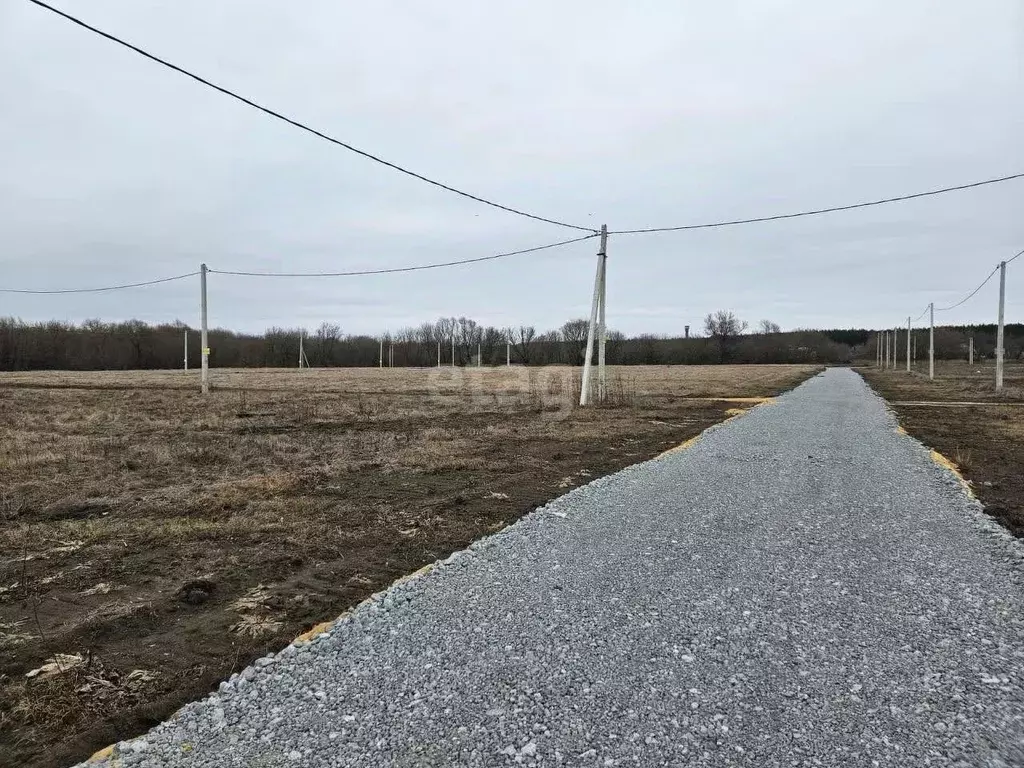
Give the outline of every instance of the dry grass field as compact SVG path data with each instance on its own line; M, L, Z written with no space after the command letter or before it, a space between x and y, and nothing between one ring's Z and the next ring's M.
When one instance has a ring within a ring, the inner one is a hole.
M905 370L881 371L871 367L859 368L860 372L877 391L890 402L907 431L957 464L988 512L1017 536L1024 536L1024 476L1020 473L1024 460L1024 364L1007 364L1004 376L1004 389L998 393L994 388L995 370L992 362L970 366L964 361L942 361L937 363L935 380L927 378L927 365L919 362L914 372L908 374Z
M266 651L279 648L317 621L334 617L396 578L503 527L537 506L591 479L657 455L750 403L700 398L758 398L790 388L819 370L810 366L613 368L608 406L576 409L578 371L568 368L276 370L214 370L212 394L201 397L196 371L0 374L0 765L64 766L100 747L143 731Z

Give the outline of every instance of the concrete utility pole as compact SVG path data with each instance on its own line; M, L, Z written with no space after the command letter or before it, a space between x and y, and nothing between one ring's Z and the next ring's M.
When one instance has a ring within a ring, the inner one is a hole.
M506 364L509 368L511 364L510 357L510 348L511 346L510 339L506 338Z
M478 368L482 366L482 353L481 344L482 343L478 342L478 361L477 366Z
M892 367L894 371L897 368L898 360L898 328L894 328L893 333L893 346Z
M390 341L389 346L389 367L394 368L394 343Z
M606 259L607 241L607 226L602 224L599 250L597 256L597 264L585 356L581 385L580 406L587 406L590 402L590 393L592 373L593 350L599 331L597 327L599 315L603 318L602 300L603 294L604 263ZM603 359L602 352L599 357ZM599 335L604 335L602 330Z
M917 355L917 336L915 333L913 340L913 358L914 364L916 367L916 362L918 358Z
M887 369L889 366L889 357L890 353L889 348L889 331L883 331L884 347L884 367Z
M441 344L440 339L437 343L437 367L440 368L441 366Z
M379 368L383 369L383 337L380 338L379 345Z
M203 263L200 271L201 293L201 394L209 394L209 357L210 353L208 335L208 314L207 291L207 265Z
M1002 390L1004 382L1004 361L1005 357L1004 340L1004 321L1006 266L1006 261L1000 262L1000 278L997 333L996 346L996 382L995 386L996 390Z
M301 369L303 368L304 358L304 343L303 339L304 335L303 331L300 330L300 334L298 360L298 368Z
M451 364L454 369L455 366L455 339L454 334L451 339Z
M911 343L912 345L911 336L911 319L908 315L907 332L907 349L906 370L909 374L911 370Z
M599 401L604 402L607 397L606 352L607 333L606 322L606 279L607 257L606 251L601 261L601 288L599 314L599 331L600 335L599 350Z
M184 333L184 370L187 371L188 369L188 333L187 329Z
M934 381L934 304L933 302L929 304L930 323L929 350L929 379Z
M972 366L974 365L974 338L972 335L969 339L969 365Z

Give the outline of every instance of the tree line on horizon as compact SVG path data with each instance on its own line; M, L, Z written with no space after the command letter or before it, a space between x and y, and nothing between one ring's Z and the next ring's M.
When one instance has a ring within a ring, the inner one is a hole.
M262 334L244 334L222 329L209 330L212 367L297 367L301 334L306 358L313 367L362 367L378 365L383 337L384 365L407 366L435 366L439 347L443 365L477 365L493 365L505 364L507 355L515 365L583 364L589 322L584 318L571 319L558 328L540 332L528 325L503 328L484 326L467 317L450 317L376 337L344 333L337 323L325 322L314 330L272 327ZM731 311L720 311L707 315L700 333L692 336L643 334L631 337L614 330L608 330L606 359L609 364L842 363L875 358L876 331L868 329L797 330L783 332L775 322L761 321L753 331ZM79 324L54 321L31 323L12 318L0 318L0 371L40 370L169 369L184 367L184 335L189 334L189 368L200 367L200 332L180 322L152 325L136 320L110 323L92 319ZM994 356L995 325L936 328L936 359L966 358L968 339L973 335L977 359ZM1024 358L1024 324L1006 325L1007 359ZM927 329L917 329L917 359L927 359ZM901 343L900 356L905 355L905 342Z

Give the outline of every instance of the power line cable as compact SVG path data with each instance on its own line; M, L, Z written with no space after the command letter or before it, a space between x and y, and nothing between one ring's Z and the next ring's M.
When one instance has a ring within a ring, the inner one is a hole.
M416 179L474 201L527 218L576 230L594 232L595 228L576 225L544 217L498 203L456 188L403 167L340 140L276 111L178 66L120 38L97 28L40 0L28 1L104 38L227 96L297 128L368 159Z
M925 307L924 311L916 318L912 319L912 323L916 323L921 319L928 313L931 308L931 305Z
M991 279L999 269L999 264L989 274L982 283L963 299L955 304L948 307L935 307L935 312L945 312L957 308L975 296Z
M389 268L335 272L317 272L291 273L209 269L210 273L239 276L262 277L343 277L399 273L419 271L489 261L519 255L531 253L567 245L591 239L600 236L597 234L590 234L581 237L520 250L481 257L404 267Z
M1011 175L928 191L846 205L782 214L742 219L674 226L624 230L613 230L608 234L639 234L714 228L765 222L811 216L856 209L936 195L1024 178L1024 172Z
M44 295L89 293L103 292L142 287L179 280L198 275L198 270L185 274L141 282L94 288L85 288L50 290L11 289L7 288L0 288L0 293Z
M959 307L974 296L987 284L1000 268L1000 264L997 264L990 274L987 276L983 282L961 301L948 307L934 309L938 312L945 312ZM1024 254L1024 250L1021 250L1004 263L1008 264L1015 260Z

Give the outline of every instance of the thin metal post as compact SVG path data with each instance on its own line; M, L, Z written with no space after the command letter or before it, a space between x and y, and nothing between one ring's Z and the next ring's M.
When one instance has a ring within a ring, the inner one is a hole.
M997 333L996 348L996 381L995 386L996 390L1002 390L1004 383L1004 362L1005 358L1004 339L1005 282L1006 278L1006 261L1000 262L1000 278Z
M930 303L929 307L930 321L929 346L929 379L934 381L934 307L934 303Z
M911 353L912 351L911 346L912 345L911 336L912 321L908 315L907 333L906 370L909 374L911 370Z
M201 394L209 394L209 357L210 353L208 335L208 314L207 291L207 265L202 263L200 272L201 294Z
M600 243L597 259L597 264L592 301L591 312L589 320L587 342L582 377L580 399L579 404L584 407L590 403L590 391L593 350L595 340L600 298L602 267L605 253L607 238L607 226L602 224Z

